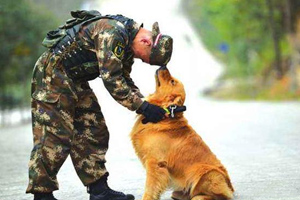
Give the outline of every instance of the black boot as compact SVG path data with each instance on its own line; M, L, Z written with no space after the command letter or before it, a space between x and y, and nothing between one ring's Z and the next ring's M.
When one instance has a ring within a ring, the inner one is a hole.
M135 199L133 195L129 194L125 195L124 193L115 191L108 187L107 181L108 173L106 173L103 177L94 183L93 183L88 186L88 191L90 194L90 200L133 200Z
M37 193L35 194L34 195L34 200L57 200L56 197L55 199L52 193Z

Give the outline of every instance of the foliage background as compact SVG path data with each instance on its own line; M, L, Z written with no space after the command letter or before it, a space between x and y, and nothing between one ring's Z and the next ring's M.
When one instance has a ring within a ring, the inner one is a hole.
M48 31L55 28L69 18L69 14L70 10L79 9L83 1L81 0L66 0L62 1L54 0L49 1L45 0L1 0L0 7L0 59L1 72L0 75L0 111L12 109L18 107L29 107L30 97L30 82L32 70L35 63L38 58L45 49L41 44L41 42Z
M299 78L297 74L299 66L299 60L296 60L294 55L300 49L299 44L295 45L296 41L300 39L298 36L300 2L295 0L253 0L249 1L233 0L191 0L182 2L184 9L199 33L204 44L213 54L217 58L225 64L226 68L222 81L224 86L220 92L217 88L217 93L222 94L228 87L230 88L223 97L238 98L289 99L299 99L300 94L299 87ZM230 81L235 84L227 84Z

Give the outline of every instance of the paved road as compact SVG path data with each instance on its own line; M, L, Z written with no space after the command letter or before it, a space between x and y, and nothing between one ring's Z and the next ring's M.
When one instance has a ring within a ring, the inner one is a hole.
M300 131L300 103L268 103L246 102L228 102L205 99L198 99L196 107L189 106L185 114L192 125L221 160L228 169L235 187L237 200L300 200L300 172L299 168L300 160ZM0 170L0 200L20 200L31 199L30 195L24 194L27 182L27 165L32 143L30 125L24 125L16 127L1 129L0 145L0 157L1 161ZM110 149L107 156L108 162L108 168L111 173L109 180L111 187L135 194L137 198L141 198L145 179L145 173L132 149L128 135L135 116L128 111L119 112L123 121L117 125L110 121L109 123L111 134ZM85 190L76 175L69 159L62 168L58 176L61 190L55 193L59 199L70 199L79 200L88 199ZM169 200L170 191L162 199Z
M203 88L212 83L221 71L221 67L207 52L203 47L185 18L180 11L179 0L152 0L151 4L138 0L111 0L103 3L100 10L103 14L110 13L122 13L144 23L146 28L150 28L154 20L159 21L162 31L173 36L174 40L174 50L173 57L168 67L174 76L178 78L185 84L187 95L186 104L188 108L185 115L192 125L228 169L236 191L235 200L300 200L300 194L300 122L300 103L295 102L277 103L219 101L199 97L199 91ZM108 163L107 167L110 172L109 182L112 188L135 194L138 200L142 196L145 179L145 172L134 153L129 138L129 133L135 119L135 114L125 109L114 102L103 86L101 80L90 82L96 93L107 121L111 135L110 146L107 156ZM32 145L31 125L27 124L10 128L0 128L0 200L28 200L33 198L24 194L27 184L27 165ZM81 200L88 199L85 189L78 178L68 157L58 176L60 190L54 193L60 200ZM136 61L132 74L134 80L144 94L150 94L154 89L154 76L155 68ZM170 200L170 191L163 196L162 200Z

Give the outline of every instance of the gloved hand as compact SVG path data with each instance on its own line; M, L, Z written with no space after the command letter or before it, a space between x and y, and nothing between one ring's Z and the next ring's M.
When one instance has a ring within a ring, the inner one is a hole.
M146 101L145 100L136 112L139 114L143 114L145 117L142 121L143 124L150 122L156 123L162 120L165 116L166 111L162 108L158 106L151 104Z

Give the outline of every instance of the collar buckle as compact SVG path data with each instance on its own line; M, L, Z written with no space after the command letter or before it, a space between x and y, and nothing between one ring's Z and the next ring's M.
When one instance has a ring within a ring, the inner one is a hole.
M170 112L170 117L173 118L175 117L175 111L177 107L176 105L172 105L168 107L168 108Z

